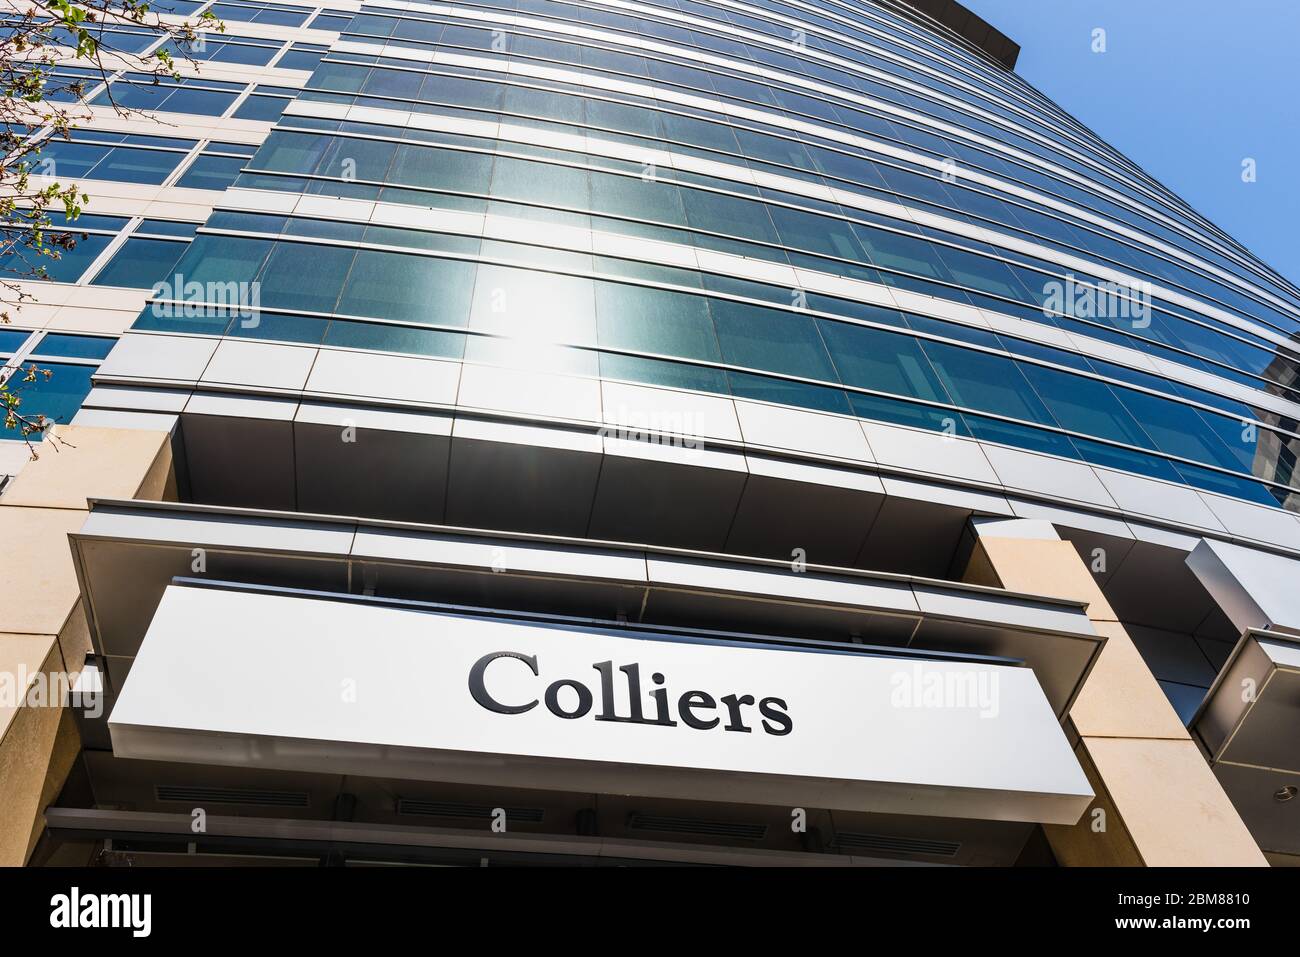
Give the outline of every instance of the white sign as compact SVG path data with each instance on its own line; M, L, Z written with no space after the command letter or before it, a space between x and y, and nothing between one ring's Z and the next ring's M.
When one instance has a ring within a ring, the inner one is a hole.
M1074 824L1091 801L1092 793L1031 670L1012 666L682 641L670 636L449 614L374 604L172 585L165 594L109 720L115 753L124 757L658 797Z

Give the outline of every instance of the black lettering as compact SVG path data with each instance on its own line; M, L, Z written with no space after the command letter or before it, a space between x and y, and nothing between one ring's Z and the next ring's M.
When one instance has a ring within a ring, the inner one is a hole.
M737 732L752 733L752 729L744 724L741 709L741 705L755 705L755 698L748 694L738 697L734 694L722 697L721 701L728 708L729 718L725 730Z
M701 691L689 691L681 696L678 702L679 713L683 723L692 728L699 730L710 730L722 722L720 718L715 717L710 720L702 720L693 713L695 709L711 709L716 708L716 702L710 695Z
M641 699L641 688L639 670L639 664L635 663L628 665L620 666L619 670L627 676L629 693L630 713L629 720L633 722L644 723L643 709Z
M792 718L785 712L788 706L784 700L773 697L763 698L759 703L759 710L764 719L763 723L764 729L767 733L776 736L783 736L791 733L793 726ZM769 722L773 722L781 730L778 730Z
M613 672L612 660L597 663L592 666L600 675L601 703L601 710L596 716L597 721L618 721L627 720L617 716L614 697Z
M593 697L589 689L581 683L572 679L562 679L554 682L548 687L545 695L546 707L556 716L567 719L574 719L583 717L589 712L592 705ZM576 710L569 712L564 710L559 703L559 690L565 687L572 687L577 694L578 701Z
M513 706L499 703L487 692L485 684L485 674L488 664L499 658L513 658L524 662L535 676L539 675L536 656L528 656L515 652L501 651L486 655L479 659L470 670L468 683L470 694L479 705L490 711L501 714L519 714L529 711L538 704L537 698L524 705Z
M648 695L655 701L657 715L656 719L650 723L674 728L677 724L671 717L666 688L658 688L652 690ZM665 680L664 674L656 672L652 676L653 681L662 685Z

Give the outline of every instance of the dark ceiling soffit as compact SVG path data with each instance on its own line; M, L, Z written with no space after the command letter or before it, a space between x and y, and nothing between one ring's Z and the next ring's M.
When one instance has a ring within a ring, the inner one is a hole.
M899 0L897 6L905 12L909 6L926 17L912 17L928 27L927 17L937 21L992 59L1009 70L1014 69L1021 47L990 24L954 0Z

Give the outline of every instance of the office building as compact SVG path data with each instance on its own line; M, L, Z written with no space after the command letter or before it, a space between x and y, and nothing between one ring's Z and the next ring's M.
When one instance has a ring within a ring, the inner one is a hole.
M222 3L210 7L226 23L174 82L147 83L130 63L86 94L88 121L46 154L93 195L76 249L1 341L11 368L34 362L56 371L24 403L69 423L36 463L12 442L0 518L11 561L4 568L6 666L40 681L76 671L66 707L10 706L0 756L11 814L0 842L5 863L467 863L697 863L817 865L1286 864L1300 859L1298 664L1300 291L1015 74L1016 43L948 0L530 0ZM171 0L178 17L209 5ZM110 99L151 115L115 115Z

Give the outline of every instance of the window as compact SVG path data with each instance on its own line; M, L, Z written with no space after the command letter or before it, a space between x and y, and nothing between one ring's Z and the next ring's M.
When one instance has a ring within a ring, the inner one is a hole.
M69 423L91 388L91 376L117 339L111 337L5 329L0 331L0 354L0 360L10 360L14 353L26 352L21 361L0 369L0 379L19 400L18 412L30 418L45 417L61 424ZM21 428L6 429L0 426L0 440L22 439ZM49 378L39 373L31 382L25 381L27 370L33 368L50 372Z
M313 29L341 32L347 29L355 14L347 11L337 10L324 10L315 17L308 26Z
M0 274L9 279L33 278L41 274L55 282L76 282L90 265L111 242L113 236L102 234L89 234L81 235L71 231L76 244L70 249L59 249L57 258L37 255L30 251L8 247L0 256Z
M275 64L276 68L310 71L314 71L329 48L322 45L299 43L293 43Z
M468 322L470 297L476 268L472 263L362 249L357 255L338 304L338 313L463 328Z
M171 78L139 73L128 73L125 77L113 81L108 88L92 99L91 103L99 105L115 104L123 108L181 113L196 115L219 116L225 113L236 100L246 84L222 82L198 77Z
M822 319L818 322L843 383L857 387L936 402L949 402L950 398L917 339L907 335L897 334L882 330Z
M274 4L253 4L222 2L214 4L211 10L219 20L251 22L284 26L303 26L312 11L308 8Z
M724 361L734 365L829 381L836 381L835 373L816 326L808 316L723 300L711 300L710 304Z
M1021 362L1020 369L1032 384L1061 427L1088 435L1148 448L1155 447L1138 423L1123 406L1114 393L1105 383L1064 372ZM1089 454L1080 445L1080 451Z
M186 43L169 43L164 46L178 60L188 58L193 60L232 64L266 66L283 46L283 42L271 42L248 39L220 38L211 32L200 30L195 41Z
M0 272L11 278L21 278L29 273L32 267L43 266L47 277L57 282L76 283L129 223L127 218L86 214L70 222L60 214L50 214L46 240L53 245L53 237L62 234L70 236L74 245L69 249L59 249L58 259L38 256L21 249L12 249L0 258ZM165 275L166 270L184 251L188 237L193 235L196 224L159 220L145 220L132 234L94 281L98 284L124 285L146 288ZM169 247L167 255L150 256L153 242ZM151 264L156 260L166 260L161 266Z
M147 238L137 238L133 236L126 241L92 280L93 285L141 288L151 288L155 283L168 277L187 247L187 243L182 240Z
M29 368L28 364L13 372L8 381L10 391L18 397L20 414L30 417L42 416L62 425L70 422L91 388L91 378L96 366L40 362L37 368L50 372L50 377L38 373L33 381L25 382L23 369ZM21 428L6 429L0 421L0 438L14 439L21 438Z
M298 243L281 242L276 244L259 279L261 286L261 303L269 307L317 312L329 312L333 310L356 252L350 248L315 246Z
M737 398L746 398L831 412L849 414L851 410L847 397L842 390L826 387L733 371L728 371L727 376L731 391Z
M104 133L91 130L80 130L73 133L70 141L57 137L44 140L37 162L41 164L52 163L52 174L63 179L92 179L157 185L162 183L179 165L196 141L126 134Z
M460 333L376 323L332 320L329 324L324 341L325 345L461 359L465 348L465 336Z
M189 188L215 190L223 190L232 183L246 164L256 147L240 144L213 142L208 144L187 168L175 185Z
M257 85L253 91L235 111L233 118L273 122L278 119L287 105L296 96L296 91L282 87Z
M1055 425L1054 420L1018 371L1016 363L1006 357L926 340L921 346L947 391L957 405L1040 424Z
M110 337L60 333L46 333L36 342L32 351L34 356L47 357L93 359L105 359L117 339Z
M721 355L706 299L700 296L606 282L596 282L596 301L599 344L605 348L647 352L669 356L719 362Z
M595 344L594 290L592 280L542 272L482 264L478 269L470 320L470 328L536 343Z

